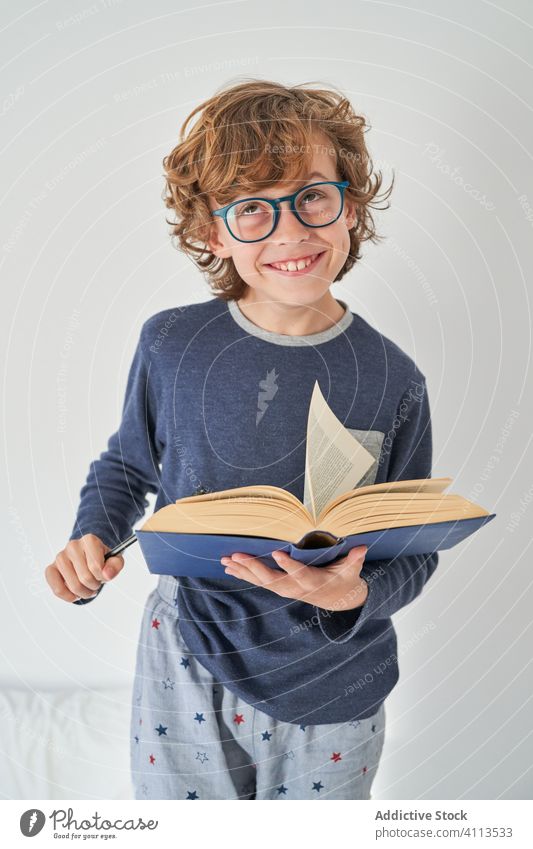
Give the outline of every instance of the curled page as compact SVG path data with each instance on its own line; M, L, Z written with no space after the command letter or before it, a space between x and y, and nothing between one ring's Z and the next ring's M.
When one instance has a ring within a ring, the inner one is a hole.
M315 381L308 414L304 492L304 504L315 520L326 505L335 498L354 488L374 462L375 457L362 446L335 415L323 397L318 381Z

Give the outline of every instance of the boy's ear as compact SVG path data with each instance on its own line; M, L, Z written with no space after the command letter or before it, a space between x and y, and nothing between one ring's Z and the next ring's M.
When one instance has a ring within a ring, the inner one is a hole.
M210 251L216 256L222 259L227 258L231 256L231 248L226 246L220 239L217 223L213 222L210 227L208 239L206 243Z
M357 218L357 207L355 201L351 200L347 198L345 202L345 219L348 229L352 229L356 222Z

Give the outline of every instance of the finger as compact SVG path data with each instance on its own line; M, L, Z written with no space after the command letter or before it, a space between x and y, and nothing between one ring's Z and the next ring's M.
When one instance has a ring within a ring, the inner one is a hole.
M325 567L318 567L302 563L291 557L285 551L277 551L272 553L272 555L279 566L285 570L288 578L298 589L293 591L292 596L305 601L317 591L324 586L325 572Z
M350 555L355 555L355 554L359 557L364 560L365 557L368 550L368 546L363 544L359 546L354 547L349 551L347 556Z
M254 579L249 582L259 585L264 586L274 591L278 591L282 592L288 589L287 575L277 573L272 569L268 567L258 558L245 554L237 553L232 555L232 559L231 569L236 571L237 576L243 576L244 580ZM246 573L249 577L245 577Z
M230 571L229 573L247 580L256 585L265 585L273 580L273 570L260 563L257 558L247 554L235 553L231 557L223 558L222 561Z
M87 564L89 569L99 583L110 580L120 573L124 565L124 558L120 555L114 555L106 560L104 556L111 548L103 543L101 539L95 535L89 534L82 538Z
M84 542L80 545L80 541L69 541L66 546L63 553L65 556L66 561L70 561L73 566L79 582L85 587L92 590L94 592L100 587L101 581L94 573L88 558Z
M75 551L79 549L80 541L82 545L82 560L85 560L85 567L98 585L95 589L99 586L104 579L103 574L105 547L102 541L95 534L87 534L78 541ZM89 577L86 573L78 573L84 584L83 577ZM70 555L69 546L67 543L66 549ZM82 567L80 562L80 569Z
M257 586L264 586L262 581L259 580L248 568L236 563L232 563L224 568L225 574L229 575L248 582Z
M107 558L104 563L102 571L103 575L103 580L111 580L121 572L124 566L124 559L122 555L118 554ZM108 546L104 546L104 553L108 552L112 549Z
M346 572L344 571L352 572L355 567L359 567L359 572L365 560L366 551L368 550L367 546L358 546L351 549L345 556L335 563L329 565L328 569L339 571Z
M50 564L45 571L45 577L51 589L57 597L68 602L76 600L79 596L77 596L68 589L61 574L55 565L56 564Z
M66 555L65 551L61 551L56 558L56 565L68 588L71 592L76 594L76 597L87 598L92 597L99 586L99 583L95 581L94 577L89 573L90 577L89 580L96 585L95 587L87 586L81 582L74 566L70 559L70 557ZM85 563L86 572L88 570Z
M107 580L111 580L117 576L121 572L124 565L124 558L120 555L114 555L107 559L103 568L104 581Z
M99 583L109 581L118 575L124 566L124 560L121 555L117 555L104 559L104 555L112 549L109 546L105 545L100 538L92 534L88 534L82 538L87 564L89 569Z
M285 572L293 577L300 583L308 576L309 570L309 566L293 558L286 552L281 550L272 552L272 556L275 561Z

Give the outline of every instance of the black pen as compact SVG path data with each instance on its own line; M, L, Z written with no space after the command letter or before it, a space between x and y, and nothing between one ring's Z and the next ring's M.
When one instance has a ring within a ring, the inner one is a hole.
M115 555L119 554L131 545L137 541L137 536L133 534L125 540L121 542L107 552L104 556L104 561ZM93 596L87 599L79 598L71 603L79 605L90 602L99 594L103 587L105 582L103 582Z

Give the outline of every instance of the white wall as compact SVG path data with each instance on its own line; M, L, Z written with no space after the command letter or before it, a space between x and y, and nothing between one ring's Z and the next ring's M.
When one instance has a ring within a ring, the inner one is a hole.
M171 248L162 200L162 158L176 142L178 128L192 107L228 79L251 75L294 83L316 80L340 86L372 123L367 143L388 184L393 167L398 178L390 210L375 215L386 242L364 248L364 259L332 291L415 357L428 379L435 443L434 476L452 475L456 490L498 513L498 519L455 550L441 555L440 567L422 596L395 617L402 651L400 683L387 701L388 737L373 795L377 798L531 798L531 582L528 551L532 518L530 332L531 239L533 192L530 143L532 135L529 31L518 18L533 22L530 5L516 1L508 11L482 2L366 3L299 4L257 2L209 4L209 12L176 2L71 4L66 1L5 9L2 123L4 134L0 253L5 475L2 490L4 562L0 575L1 683L21 687L90 687L130 683L142 604L154 584L136 548L128 549L124 573L91 606L69 606L53 597L43 580L44 569L68 539L80 490L89 466L118 425L127 372L141 323L157 310L210 297L208 287L191 263ZM507 527L516 512L516 529Z

